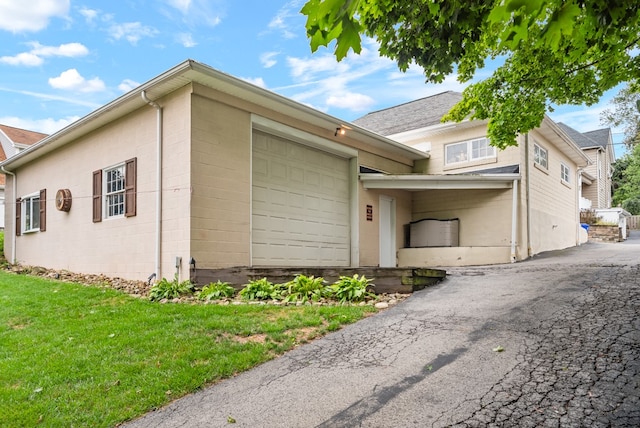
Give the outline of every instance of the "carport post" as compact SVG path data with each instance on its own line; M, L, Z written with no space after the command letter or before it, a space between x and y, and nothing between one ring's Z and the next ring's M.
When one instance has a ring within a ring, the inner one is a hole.
M516 178L513 182L512 188L513 192L512 193L513 197L512 204L512 210L511 245L511 261L513 264L516 260L516 245L517 223L517 215L518 197L517 187L518 181Z

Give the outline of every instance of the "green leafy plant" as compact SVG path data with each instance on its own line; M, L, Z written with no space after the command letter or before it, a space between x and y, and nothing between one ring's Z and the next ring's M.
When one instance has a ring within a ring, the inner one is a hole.
M363 275L359 276L355 273L353 277L345 276L340 276L339 280L332 284L331 287L332 295L342 303L349 302L359 302L364 300L367 298L374 298L375 294L368 291L368 288L375 286L371 283L374 279L368 279Z
M260 300L279 299L279 291L277 287L265 277L260 279L250 281L239 293L242 298L246 300Z
M221 282L219 279L217 282L208 284L203 287L198 297L202 300L212 300L226 298L232 298L235 294L235 289L227 282Z
M177 273L172 281L163 278L154 285L150 290L149 296L151 301L156 301L164 299L172 299L180 297L180 296L193 293L194 287L190 280L187 280L180 282Z
M325 281L322 277L307 276L299 273L295 278L284 285L284 294L285 292L284 300L288 302L295 301L307 302L308 301L318 301L329 294L330 290Z

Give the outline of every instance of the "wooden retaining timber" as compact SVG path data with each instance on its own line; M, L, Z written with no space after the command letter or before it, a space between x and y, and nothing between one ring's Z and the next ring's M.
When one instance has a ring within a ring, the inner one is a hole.
M437 269L415 268L310 268L263 268L234 267L221 269L196 269L191 271L191 281L197 285L201 286L218 281L227 282L239 290L251 280L258 279L265 277L273 283L284 283L290 281L298 274L303 274L309 276L322 277L329 283L333 283L341 276L363 275L367 278L372 279L375 286L372 291L379 294L386 293L410 293L442 281L446 276L446 271Z

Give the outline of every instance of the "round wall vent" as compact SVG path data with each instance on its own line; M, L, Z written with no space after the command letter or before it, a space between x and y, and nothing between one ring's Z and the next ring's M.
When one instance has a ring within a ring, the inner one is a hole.
M61 211L67 212L70 210L72 202L72 197L71 193L69 189L59 189L56 194L55 203L57 209Z

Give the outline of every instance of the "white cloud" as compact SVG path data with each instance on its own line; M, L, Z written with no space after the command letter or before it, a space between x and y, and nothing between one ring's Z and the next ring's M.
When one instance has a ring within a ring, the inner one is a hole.
M101 104L89 101L83 98L73 98L67 97L51 94L44 93L13 89L0 86L0 91L3 92L14 93L47 101L58 101L69 104L87 107L95 109L101 106Z
M77 42L64 44L57 46L44 46L37 42L32 42L31 45L33 49L29 52L35 55L49 57L49 56L72 57L78 57L87 55L89 52L88 48L82 44Z
M264 82L263 78L259 77L257 78L240 78L243 80L252 84L266 89L267 87L266 83Z
M217 25L221 22L224 15L224 0L165 0L166 5L178 10L183 16L184 21L190 24L197 24L204 23L204 24L212 27ZM168 16L173 17L169 12Z
M79 13L83 16L84 16L86 22L90 24L95 20L98 14L98 11L93 9L89 9L85 7L81 7L83 8L79 9Z
M40 56L30 53L21 53L14 56L4 56L0 57L0 63L16 66L40 66L44 61Z
M68 13L70 5L70 0L30 0L28 3L23 1L3 0L0 3L0 29L15 33L22 32L36 32L46 28L51 18L56 17L66 17Z
M181 33L176 36L177 41L184 47L189 48L194 47L198 44L193 40L192 34L188 33Z
M103 81L97 77L89 80L80 75L76 69L70 69L63 72L57 77L49 78L48 82L53 88L67 90L76 91L85 93L102 91L105 89L105 85Z
M332 55L325 55L308 58L303 58L287 57L287 63L290 69L292 77L299 78L304 81L314 79L317 74L325 75L328 71L332 74L338 74L347 72L350 68L346 61L338 62L336 60Z
M38 66L42 65L44 61L43 57L50 57L54 56L63 57L76 57L88 55L89 51L85 46L80 43L70 43L57 46L44 46L37 42L32 42L28 43L33 47L29 52L25 52L14 56L6 56L0 57L0 63L3 63L16 66Z
M290 21L303 19L299 12L299 11L302 6L302 0L291 0L283 6L271 20L268 25L269 31L279 31L282 37L286 39L296 38L298 29L293 30L291 29L298 26Z
M326 102L328 106L338 108L364 112L370 110L372 106L376 103L374 99L366 95L357 93L345 92L334 95L330 95Z
M133 45L136 45L139 40L145 37L153 37L159 32L155 28L141 24L140 22L127 22L129 23L116 24L112 24L108 31L111 37L116 40L124 39Z
M141 85L137 82L130 79L125 79L118 85L118 89L123 92L127 92Z
M264 68L270 68L277 64L277 62L275 58L280 53L278 52L266 52L260 55L260 61L262 64Z
M192 2L191 0L167 0L167 4L177 9L182 13L184 14L188 13L190 7Z
M79 119L79 116L69 116L64 118L58 119L49 118L33 120L9 116L10 117L0 117L0 122L9 126L47 134L51 135Z

